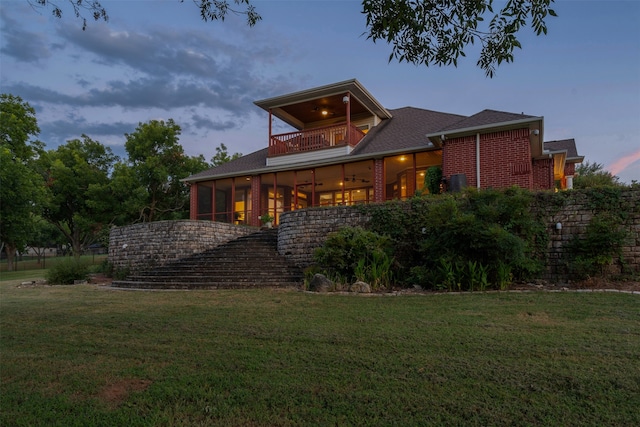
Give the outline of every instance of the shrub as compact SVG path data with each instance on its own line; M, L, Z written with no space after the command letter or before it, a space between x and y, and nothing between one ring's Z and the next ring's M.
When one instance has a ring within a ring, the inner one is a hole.
M344 227L338 231L330 234L322 247L318 248L314 254L315 262L331 277L337 277L349 282L355 279L363 279L374 287L388 287L391 283L391 239L360 227Z
M71 258L61 262L48 270L46 277L47 282L54 285L65 285L72 284L77 280L87 280L89 267L87 263Z
M621 259L623 245L628 236L627 232L621 226L619 217L612 213L605 211L594 215L587 227L583 238L574 237L568 244L566 254L570 272L580 278L607 274L606 268L613 263L615 257Z
M405 285L417 285L439 289L483 289L487 287L505 288L514 279L528 279L539 273L543 268L548 236L545 224L531 213L532 193L515 187L503 190L483 190L469 189L457 194L447 194L436 197L417 197L403 203L396 202L361 207L371 218L367 226L369 230L389 237L393 245L394 269L395 277L402 278Z

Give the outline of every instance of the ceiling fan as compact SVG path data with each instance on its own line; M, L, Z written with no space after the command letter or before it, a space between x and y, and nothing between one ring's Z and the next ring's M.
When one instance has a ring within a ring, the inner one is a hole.
M347 177L345 177L345 181L348 182L357 182L359 181L363 183L368 183L371 181L363 178L356 178L355 174L353 174L351 178Z

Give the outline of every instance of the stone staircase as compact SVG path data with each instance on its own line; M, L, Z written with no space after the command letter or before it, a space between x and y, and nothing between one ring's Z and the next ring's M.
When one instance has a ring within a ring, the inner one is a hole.
M122 280L114 280L111 286L123 288L148 289L226 289L299 286L303 281L303 272L277 253L277 229L269 229L250 234L203 252L154 268L131 275Z

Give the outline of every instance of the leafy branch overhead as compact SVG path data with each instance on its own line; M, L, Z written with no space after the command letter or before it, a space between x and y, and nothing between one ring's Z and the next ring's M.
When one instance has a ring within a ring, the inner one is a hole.
M551 5L555 0L509 0L495 13L493 0L362 0L362 13L366 16L367 38L374 42L385 41L393 47L388 61L394 60L429 66L457 66L459 58L466 56L465 50L479 42L480 54L477 64L488 77L494 77L497 65L513 62L515 48L522 48L516 34L529 25L537 35L547 34L546 20L548 16L557 16ZM263 19L249 0L192 0L199 10L203 21L224 21L229 13L244 16L250 28ZM70 3L75 16L83 20L83 31L88 25L82 11L88 11L96 21L109 19L105 8L97 0L60 0ZM26 0L35 8L50 8L53 16L62 18L62 7L50 0Z
M547 30L545 19L549 16L558 16L550 7L553 0L509 0L504 7L496 13L493 8L493 0L460 1L456 0L363 0L363 12L366 16L368 32L368 39L375 41L382 40L392 45L393 49L388 59L417 64L444 66L451 65L457 66L458 58L466 56L465 49L479 41L481 48L480 55L477 64L488 77L493 77L497 66L504 62L514 62L514 49L522 47L515 35L529 24L537 35L546 34ZM490 17L487 25L484 20Z

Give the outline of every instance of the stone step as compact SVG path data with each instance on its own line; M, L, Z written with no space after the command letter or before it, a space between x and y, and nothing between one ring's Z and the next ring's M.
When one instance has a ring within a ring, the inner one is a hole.
M157 267L133 274L123 280L116 280L111 284L117 287L147 289L209 289L232 288L277 287L298 286L304 280L301 270L293 266L277 252L277 229L262 231L241 237L212 249Z

